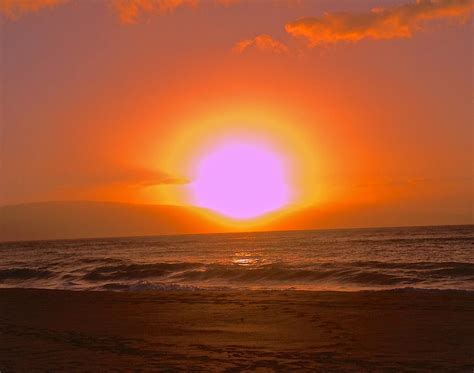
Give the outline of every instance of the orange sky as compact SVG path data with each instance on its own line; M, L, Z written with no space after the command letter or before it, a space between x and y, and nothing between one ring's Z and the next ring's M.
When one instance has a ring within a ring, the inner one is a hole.
M273 144L291 162L292 184L298 196L285 210L305 209L298 219L293 220L291 227L382 225L472 223L473 180L472 80L472 0L375 1L283 0L268 1L205 0L108 0L92 2L47 0L31 2L0 0L2 47L2 150L1 204L67 200L88 200L154 204L190 205L186 186L193 180L193 164L219 136L245 133ZM265 228L286 228L284 224L265 221Z

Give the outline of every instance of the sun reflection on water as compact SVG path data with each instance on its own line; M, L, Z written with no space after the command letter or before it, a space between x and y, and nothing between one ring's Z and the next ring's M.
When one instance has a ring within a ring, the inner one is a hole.
M250 252L241 251L243 252L238 252L234 253L234 256L232 260L232 263L236 265L243 266L253 266L261 264L266 260L260 256Z

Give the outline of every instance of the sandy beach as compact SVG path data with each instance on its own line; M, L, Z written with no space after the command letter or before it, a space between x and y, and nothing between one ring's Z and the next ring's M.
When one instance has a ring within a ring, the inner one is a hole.
M112 370L284 371L297 370L328 371L459 371L471 372L474 366L474 294L467 292L405 290L377 292L238 291L159 292L127 293L16 289L0 289L0 368L1 372L41 370L95 371Z

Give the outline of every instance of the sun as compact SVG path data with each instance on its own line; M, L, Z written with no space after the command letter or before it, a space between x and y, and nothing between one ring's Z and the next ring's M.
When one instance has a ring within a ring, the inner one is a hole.
M286 176L283 158L268 146L257 142L241 141L228 141L215 147L197 162L195 179L189 186L195 205L209 209L228 217L240 220L251 219L279 209L288 204L290 199L289 185Z

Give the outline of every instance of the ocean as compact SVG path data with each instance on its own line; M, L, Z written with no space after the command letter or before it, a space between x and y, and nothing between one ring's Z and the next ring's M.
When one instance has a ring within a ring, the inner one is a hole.
M385 290L406 288L474 291L474 226L448 226L271 232L116 238L0 243L0 288L33 288L102 291L193 290L201 289L298 290L325 290L334 291Z

